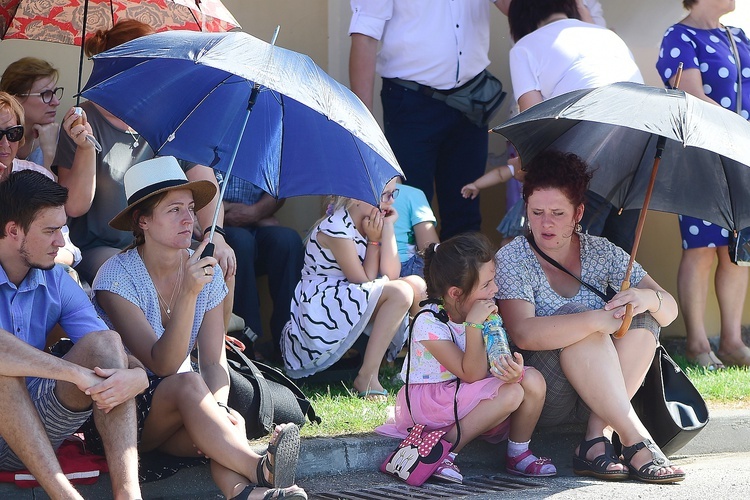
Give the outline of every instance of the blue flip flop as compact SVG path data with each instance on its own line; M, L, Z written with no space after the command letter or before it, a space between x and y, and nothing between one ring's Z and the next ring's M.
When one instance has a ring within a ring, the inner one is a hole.
M384 389L383 390L367 389L369 390L362 391L357 394L358 397L364 399L377 399L377 397L388 397L388 391Z

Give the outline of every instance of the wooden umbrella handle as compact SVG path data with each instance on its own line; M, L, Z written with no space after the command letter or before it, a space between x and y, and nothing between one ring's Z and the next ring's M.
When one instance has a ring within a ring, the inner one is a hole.
M613 334L614 338L617 339L624 337L628 330L632 321L633 315L633 308L632 304L626 304L626 312L623 318L621 327ZM621 284L621 292L630 288L630 282L628 278Z

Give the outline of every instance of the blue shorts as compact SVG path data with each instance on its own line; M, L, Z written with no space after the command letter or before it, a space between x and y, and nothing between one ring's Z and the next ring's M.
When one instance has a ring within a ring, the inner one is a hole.
M688 216L679 215L679 224L682 240L682 249L728 246L729 231L716 225L706 221Z
M57 450L64 440L76 432L92 413L91 409L81 412L74 412L64 407L55 396L54 391L57 381L52 379L34 378L26 378L28 392L41 420L53 449ZM24 465L11 449L2 437L0 437L0 470L9 471L24 469Z
M400 277L403 277L411 275L416 275L424 278L424 261L421 256L417 255L413 255L406 261L401 263L401 268Z

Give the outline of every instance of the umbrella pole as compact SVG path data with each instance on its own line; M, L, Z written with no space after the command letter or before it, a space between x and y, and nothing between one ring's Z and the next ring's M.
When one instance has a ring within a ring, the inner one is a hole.
M78 79L77 83L76 104L77 107L80 106L80 97L82 78L83 63L85 52L84 46L85 44L86 29L88 13L89 1L85 0L84 5L83 17L82 24L82 28L81 43L79 57Z
M236 144L231 157L229 163L219 195L211 224L209 236L209 242L204 249L200 257L213 256L215 246L213 243L213 239L217 223L219 213L221 209L224 197L235 159L239 149L241 140L238 140ZM249 120L250 115L255 104L260 90L260 85L256 83L253 88L249 97L246 115L242 127L243 134Z
M645 222L645 218L655 182L657 172L666 142L666 138L660 136L657 142L653 168L648 187L644 199L644 204L637 224L634 242L624 280L621 286L621 290L629 290L631 273L643 228ZM623 323L618 331L614 335L615 339L623 337L629 328L633 316L632 305L628 304L626 307L626 313L623 319ZM675 74L675 81L673 89L678 89L683 69L683 63L680 62Z
M666 137L660 136L657 141L656 150L652 171L647 189L645 194L643 206L640 213L635 233L634 242L624 279L621 287L621 291L626 290L630 288L630 280L632 269L642 233L648 208L653 190L658 169L666 142ZM623 318L623 322L620 328L614 335L615 338L622 338L628 330L633 316L633 308L631 304L626 304L626 313Z

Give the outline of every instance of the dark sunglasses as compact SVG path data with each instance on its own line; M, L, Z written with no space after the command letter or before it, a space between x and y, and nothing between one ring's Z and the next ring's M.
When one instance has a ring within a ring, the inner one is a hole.
M21 125L17 125L11 127L7 129L0 129L0 141L6 135L9 142L18 142L23 138L24 134L24 127Z

